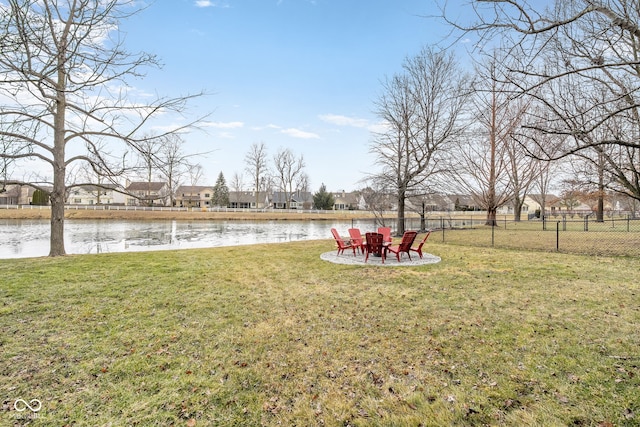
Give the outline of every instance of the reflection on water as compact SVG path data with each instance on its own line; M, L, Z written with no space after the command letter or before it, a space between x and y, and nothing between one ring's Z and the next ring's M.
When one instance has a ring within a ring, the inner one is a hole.
M344 235L351 226L351 221L263 221L257 222L235 221L111 221L65 220L65 247L68 254L78 254L196 248L243 245L261 243L273 243L331 238L330 228L335 227ZM48 220L0 220L0 258L13 258L45 256L49 253L49 231L50 224Z

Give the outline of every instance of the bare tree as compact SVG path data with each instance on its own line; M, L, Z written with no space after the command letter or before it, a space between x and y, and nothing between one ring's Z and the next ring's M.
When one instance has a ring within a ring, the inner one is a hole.
M385 216L385 212L389 211L392 207L389 202L390 199L388 190L385 186L384 182L379 180L374 180L369 183L372 184L358 191L364 201L366 209L370 211L374 216L376 224L382 227L387 226Z
M559 170L562 165L562 161L545 161L541 160L537 163L539 168L536 178L532 184L532 188L538 192L536 201L540 206L540 217L544 219L546 214L548 197L551 193L551 189L556 180L557 171ZM555 137L551 135L543 135L537 139L546 146L558 145L553 140ZM546 139L547 143L541 142ZM541 156L536 156L534 157L538 158Z
M474 105L475 123L468 137L462 140L456 157L458 162L457 167L451 169L451 174L454 180L463 191L472 194L475 202L487 211L486 225L496 225L496 217L497 209L512 200L518 221L524 197L539 168L534 161L513 137L523 122L526 112L531 106L526 99L514 97L512 85L503 82L501 63L496 56L483 63L478 64L477 70L478 76L475 87Z
M304 173L305 162L302 155L296 158L292 151L289 149L281 149L274 155L274 168L276 176L276 181L279 189L283 192L287 208L290 208L294 190L298 188L299 180Z
M295 190L301 192L308 192L310 187L310 179L308 175L308 174L304 173L299 174L296 180L295 186Z
M16 160L15 156L20 153L15 151L19 148L14 146L14 142L7 138L0 137L0 153L5 153L5 156L0 155L0 192L5 191L6 184L9 180L9 177L12 176L12 170L15 165Z
M145 201L150 207L154 202L151 192L151 184L154 180L154 176L159 175L159 168L161 163L159 158L158 153L162 145L162 141L160 137L155 137L148 133L136 146L137 164L135 168L137 172L142 178L147 185L147 190L143 197L137 196L139 199Z
M243 176L241 173L235 172L233 176L232 177L230 184L230 188L235 194L235 202L239 204L241 193L244 188Z
M193 168L196 168L200 165L195 165L190 162L191 158L202 155L202 153L192 154L186 154L184 151L184 140L177 134L170 134L160 137L161 144L157 158L160 175L167 183L169 187L170 206L174 206L176 189L180 186L186 174L190 173L192 178L196 176L197 171L188 172ZM200 174L203 170L200 166Z
M201 180L204 174L204 170L202 166L199 164L190 164L187 168L187 169L189 176L189 182L191 186L197 186Z
M600 128L607 127L612 120L628 121L627 129L637 129L640 124L640 11L635 0L612 0L606 1L580 0L557 0L549 7L516 0L490 0L470 2L477 19L467 24L449 21L467 34L471 32L480 35L478 47L499 35L514 60L512 73L527 77L519 89L523 95L535 97L547 109L538 121L531 122L528 126L543 133L563 136L562 149L547 159L561 158L598 148L604 159L605 172L615 177L610 188L640 200L640 175L638 169L640 143L636 132L611 133L604 139L598 136L606 133Z
M139 11L134 0L7 0L0 9L0 123L0 138L11 138L17 147L28 147L18 152L3 152L0 156L11 159L30 158L43 162L51 168L53 180L49 182L18 182L46 191L51 201L50 257L64 255L64 205L68 188L65 182L67 167L76 162L85 162L106 178L115 179L126 167L128 149L137 150L145 139L142 135L156 114L183 110L190 96L171 99L159 98L149 103L127 98L126 77L139 77L142 66L157 66L156 57L146 54L130 54L124 48L118 22Z
M253 143L245 157L246 166L246 170L250 175L252 177L255 191L255 203L256 209L259 205L259 201L261 188L261 183L268 173L267 148L264 142Z
M423 186L424 182L448 169L447 156L452 143L463 133L465 123L461 119L468 93L467 87L468 79L460 70L452 54L445 52L437 52L430 48L423 48L419 54L414 57L406 59L403 65L403 72L388 79L383 84L383 93L376 103L376 112L386 125L386 131L374 135L371 152L375 154L383 170L374 177L395 191L397 199L397 223L396 232L400 234L404 233L405 199Z

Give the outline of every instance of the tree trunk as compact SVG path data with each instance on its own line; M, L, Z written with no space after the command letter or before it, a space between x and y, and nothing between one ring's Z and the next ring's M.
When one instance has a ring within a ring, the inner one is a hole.
M515 196L513 205L514 207L514 221L519 222L521 221L521 217L522 207L525 201L518 196Z
M50 195L51 205L51 216L50 220L51 224L50 235L50 251L49 256L61 256L66 255L64 241L64 216L65 206L64 201L65 197L64 180L62 180L62 188L55 188L61 186L54 183L54 189ZM56 172L56 176L60 174L60 172Z
M400 191L398 197L397 223L396 230L397 235L401 235L404 234L405 228L405 223L404 219L405 213L405 195L404 191Z
M420 220L420 231L425 231L426 229L426 208L424 200L421 205Z
M497 209L496 207L492 207L487 210L487 219L485 225L490 226L497 226L497 218L496 220L497 214Z
M53 138L52 162L53 172L53 189L50 196L51 204L50 257L65 255L64 234L64 216L66 196L65 178L66 172L65 146L66 142L65 138L66 134L66 90L67 75L64 70L63 60L65 55L61 54L58 59L59 63L59 68L57 78L57 95L55 103Z
M597 201L596 221L599 222L604 222L604 198L603 191L605 190L601 190L599 193Z
M598 183L598 192L597 203L596 218L597 222L604 222L604 196L605 192L604 177L604 157L601 151L599 157Z
M54 159L53 166L53 189L50 195L51 208L50 250L49 256L61 256L65 255L64 234L64 218L66 194L65 179L66 168L64 159L65 155L64 143L63 132L57 132L54 136L55 141L53 155Z

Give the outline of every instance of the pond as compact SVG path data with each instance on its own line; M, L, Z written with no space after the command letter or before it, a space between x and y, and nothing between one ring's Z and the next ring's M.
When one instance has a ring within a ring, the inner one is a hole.
M331 239L330 229L335 226L343 236L347 234L347 229L352 226L351 221L223 221L132 221L110 220L65 220L65 249L68 254L87 254L214 247L324 239ZM49 252L49 230L50 224L48 220L0 220L0 259L47 256Z

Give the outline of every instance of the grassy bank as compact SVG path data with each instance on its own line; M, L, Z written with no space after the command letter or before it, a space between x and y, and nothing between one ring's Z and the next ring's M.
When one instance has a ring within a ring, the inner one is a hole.
M401 269L335 265L319 260L319 253L333 249L333 241L322 241L196 250L96 255L0 261L0 394L3 398L2 424L59 425L331 425L463 425L575 425L582 426L637 425L640 421L639 289L636 260L507 251L428 244L428 251L443 258L440 264ZM15 411L16 399L41 401L42 409L37 413Z

